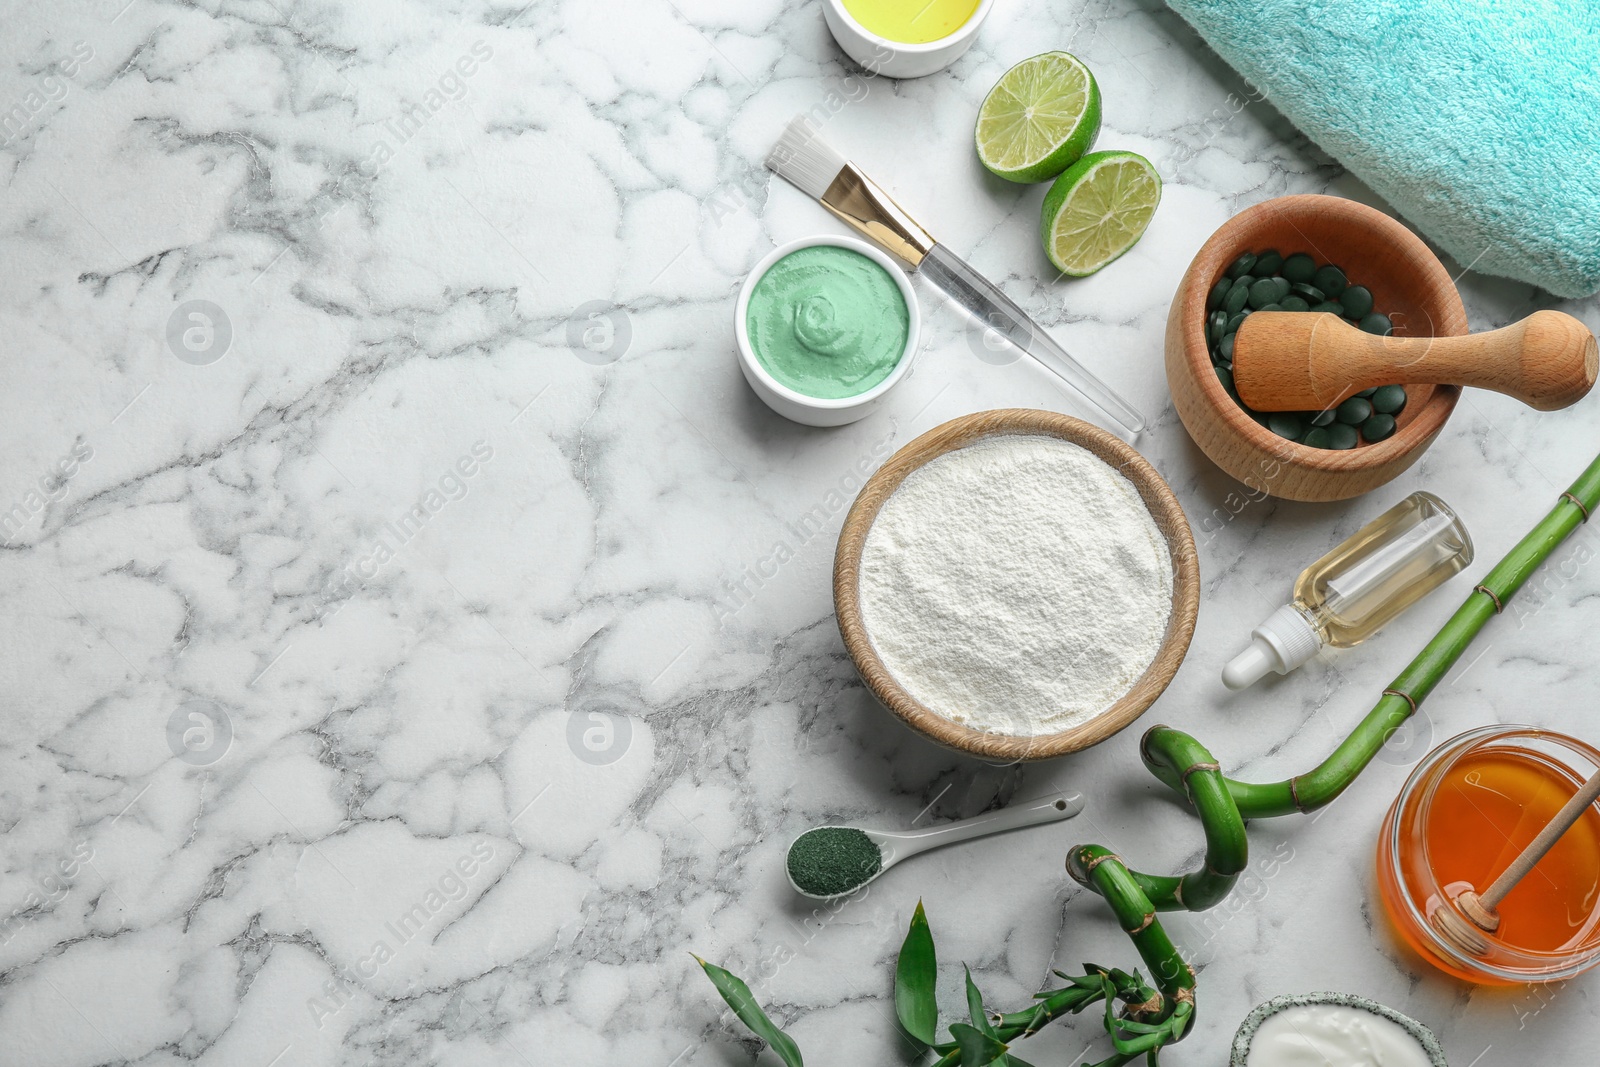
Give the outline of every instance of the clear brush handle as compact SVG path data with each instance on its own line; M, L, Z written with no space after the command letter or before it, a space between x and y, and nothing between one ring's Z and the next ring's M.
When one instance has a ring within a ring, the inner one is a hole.
M936 244L922 261L918 271L977 320L1030 356L1056 375L1086 401L1131 438L1145 430L1144 416L1082 366L1021 308L990 282L942 244Z

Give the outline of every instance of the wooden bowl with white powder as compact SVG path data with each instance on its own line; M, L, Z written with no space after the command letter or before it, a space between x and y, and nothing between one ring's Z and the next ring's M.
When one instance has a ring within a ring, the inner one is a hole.
M980 757L1011 762L1052 758L1097 744L1136 720L1166 688L1188 650L1199 606L1198 564L1191 529L1168 485L1138 452L1110 433L1068 416L1034 409L1001 409L959 417L924 434L897 451L864 486L846 518L835 555L834 600L843 640L861 676L877 698L907 724L943 745Z

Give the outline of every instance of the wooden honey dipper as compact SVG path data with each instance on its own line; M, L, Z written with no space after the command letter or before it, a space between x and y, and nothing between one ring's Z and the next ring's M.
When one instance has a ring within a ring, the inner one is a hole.
M1507 394L1540 411L1569 407L1587 394L1595 382L1600 359L1595 336L1576 317L1543 309L1514 324L1484 333L1445 337L1395 337L1365 333L1332 313L1260 312L1249 315L1237 329L1232 378L1243 402L1255 411L1322 411L1369 387L1405 383L1466 385Z
M1600 771L1596 771L1581 787L1481 895L1468 887L1451 896L1460 914L1443 902L1430 914L1430 924L1457 946L1474 955L1484 955L1489 949L1488 942L1462 919L1461 914L1480 930L1493 934L1499 927L1498 906L1521 879L1529 873L1562 836L1600 796Z

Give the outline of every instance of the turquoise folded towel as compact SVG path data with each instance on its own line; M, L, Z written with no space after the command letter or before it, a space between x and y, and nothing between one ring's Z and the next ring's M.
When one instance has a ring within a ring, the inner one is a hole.
M1535 284L1560 297L1582 297L1600 289L1600 22L1600 2L1581 0L1169 0L1169 4L1290 120L1465 267Z

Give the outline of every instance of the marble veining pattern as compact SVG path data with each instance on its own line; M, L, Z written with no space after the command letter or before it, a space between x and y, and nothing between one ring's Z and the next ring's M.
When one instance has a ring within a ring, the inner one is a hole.
M1063 876L1066 847L1100 840L1151 871L1195 863L1199 828L1137 765L1137 729L1079 756L1019 770L958 759L911 736L869 701L844 656L830 610L831 543L861 477L916 434L962 412L1015 405L1074 410L1042 371L995 357L925 288L924 352L883 412L839 431L814 431L776 419L747 390L732 359L730 312L742 274L776 243L837 225L758 163L789 115L821 107L833 138L944 240L994 277L1155 422L1139 445L1173 485L1198 532L1204 585L1198 636L1172 688L1146 718L1190 728L1242 777L1281 778L1321 758L1456 602L1593 455L1593 403L1548 415L1474 392L1422 463L1369 498L1320 508L1251 498L1206 462L1175 420L1159 363L1166 308L1183 266L1207 234L1241 206L1295 190L1373 198L1253 94L1156 0L1000 1L972 52L947 72L903 84L866 78L840 57L813 2L705 0L335 3L324 0L11 0L0 50L0 320L7 368L0 431L0 650L7 728L0 742L0 1064L622 1064L704 1067L756 1061L688 953L744 973L817 1065L894 1061L889 965L914 902L927 902L953 1006L962 960L996 1001L1021 1005L1055 967L1136 962L1106 910ZM1379 817L1428 744L1483 722L1530 721L1585 734L1599 600L1588 533L1440 686L1419 726L1322 817L1256 825L1251 872L1225 906L1169 925L1202 970L1200 1025L1171 1062L1217 1063L1249 1007L1278 993L1341 988L1428 1021L1460 1065L1559 1062L1600 1036L1591 979L1540 992L1470 990L1439 978L1394 945L1375 906L1370 852ZM1106 94L1103 144L1145 153L1168 179L1160 214L1135 252L1095 278L1055 282L1036 243L1039 190L984 176L968 145L975 106L1007 65L1055 46L1088 61ZM1480 563L1377 640L1235 697L1216 671L1304 565L1402 495L1425 485L1457 507L1477 540ZM812 910L784 888L781 854L795 832L825 820L895 827L959 817L1066 786L1090 796L1078 820L918 859L843 906ZM1597 324L1596 308L1467 274L1461 282L1476 329L1555 305ZM1083 1019L1029 1043L1034 1064L1106 1054L1099 1024Z

